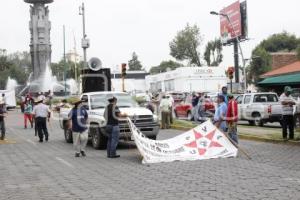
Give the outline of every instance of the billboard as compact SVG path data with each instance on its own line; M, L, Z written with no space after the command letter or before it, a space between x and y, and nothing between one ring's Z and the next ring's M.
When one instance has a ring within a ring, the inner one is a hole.
M242 2L237 1L226 7L219 12L220 14L220 26L221 40L223 44L230 44L237 36L241 39L245 39L247 36L247 6L246 1Z

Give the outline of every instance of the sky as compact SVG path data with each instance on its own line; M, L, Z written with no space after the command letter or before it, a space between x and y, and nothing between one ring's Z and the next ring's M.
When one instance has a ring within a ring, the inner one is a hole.
M218 11L236 1L234 0L54 0L53 4L49 4L50 20L52 24L51 36L52 50L52 62L58 62L63 57L63 24L66 28L66 51L73 50L76 42L77 52L82 55L81 43L82 33L82 19L79 13L79 7L84 1L86 10L86 33L91 45L87 52L88 59L92 57L100 58L104 67L109 67L115 70L117 66L131 59L132 52L136 52L143 66L148 70L152 66L157 66L161 61L173 59L170 55L169 43L176 36L177 32L183 29L187 23L200 27L200 31L204 38L200 51L203 55L206 43L220 36L219 25L219 17L208 14L213 10ZM242 50L245 58L250 58L252 49L262 40L274 33L285 31L292 33L300 38L300 21L298 16L300 1L296 0L275 1L267 0L248 0L248 36L250 40L241 43ZM1 5L0 10L0 48L5 49L10 53L17 51L29 51L29 42L30 38L28 25L30 20L29 5L22 0L0 0ZM223 50L224 58L221 66L233 66L233 46L226 46Z

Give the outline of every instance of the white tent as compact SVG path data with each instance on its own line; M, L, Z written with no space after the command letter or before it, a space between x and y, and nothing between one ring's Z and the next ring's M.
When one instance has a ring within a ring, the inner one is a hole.
M6 107L8 108L12 108L16 107L16 102L15 91L13 90L0 90L0 98L2 101L2 94L5 94Z

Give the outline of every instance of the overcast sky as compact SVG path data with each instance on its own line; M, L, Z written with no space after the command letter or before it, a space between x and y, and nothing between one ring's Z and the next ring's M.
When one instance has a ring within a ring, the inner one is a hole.
M144 67L148 69L152 66L156 66L163 60L173 59L170 55L169 43L175 36L178 31L183 29L187 23L198 25L205 40L201 48L201 53L203 53L206 42L219 36L219 17L208 14L212 10L219 11L224 7L234 2L236 0L83 0L54 0L54 3L49 5L50 13L50 19L52 23L51 37L52 49L52 62L59 61L63 54L63 39L62 26L66 25L66 47L67 51L74 47L74 34L77 42L77 51L82 54L80 43L82 35L82 25L81 16L78 15L79 5L84 1L86 8L86 32L91 42L91 46L88 50L88 58L98 56L102 61L105 67L114 67L123 62L127 62L131 57L133 50L137 53ZM281 32L285 30L300 37L300 23L299 16L300 1L296 0L274 1L248 0L248 14L249 38L252 40L242 43L242 47L245 59L251 57L251 50L263 39L273 33ZM8 54L17 51L29 51L29 30L28 26L29 18L29 5L22 0L0 0L1 4L0 11L0 48L8 49ZM224 60L222 65L227 66L233 65L233 46L224 47Z

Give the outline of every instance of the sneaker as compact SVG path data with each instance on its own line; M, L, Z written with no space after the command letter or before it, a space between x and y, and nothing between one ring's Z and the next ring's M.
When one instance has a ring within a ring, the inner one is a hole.
M84 158L86 155L87 154L83 151L81 151L81 154Z
M75 153L75 157L80 157L80 153Z

